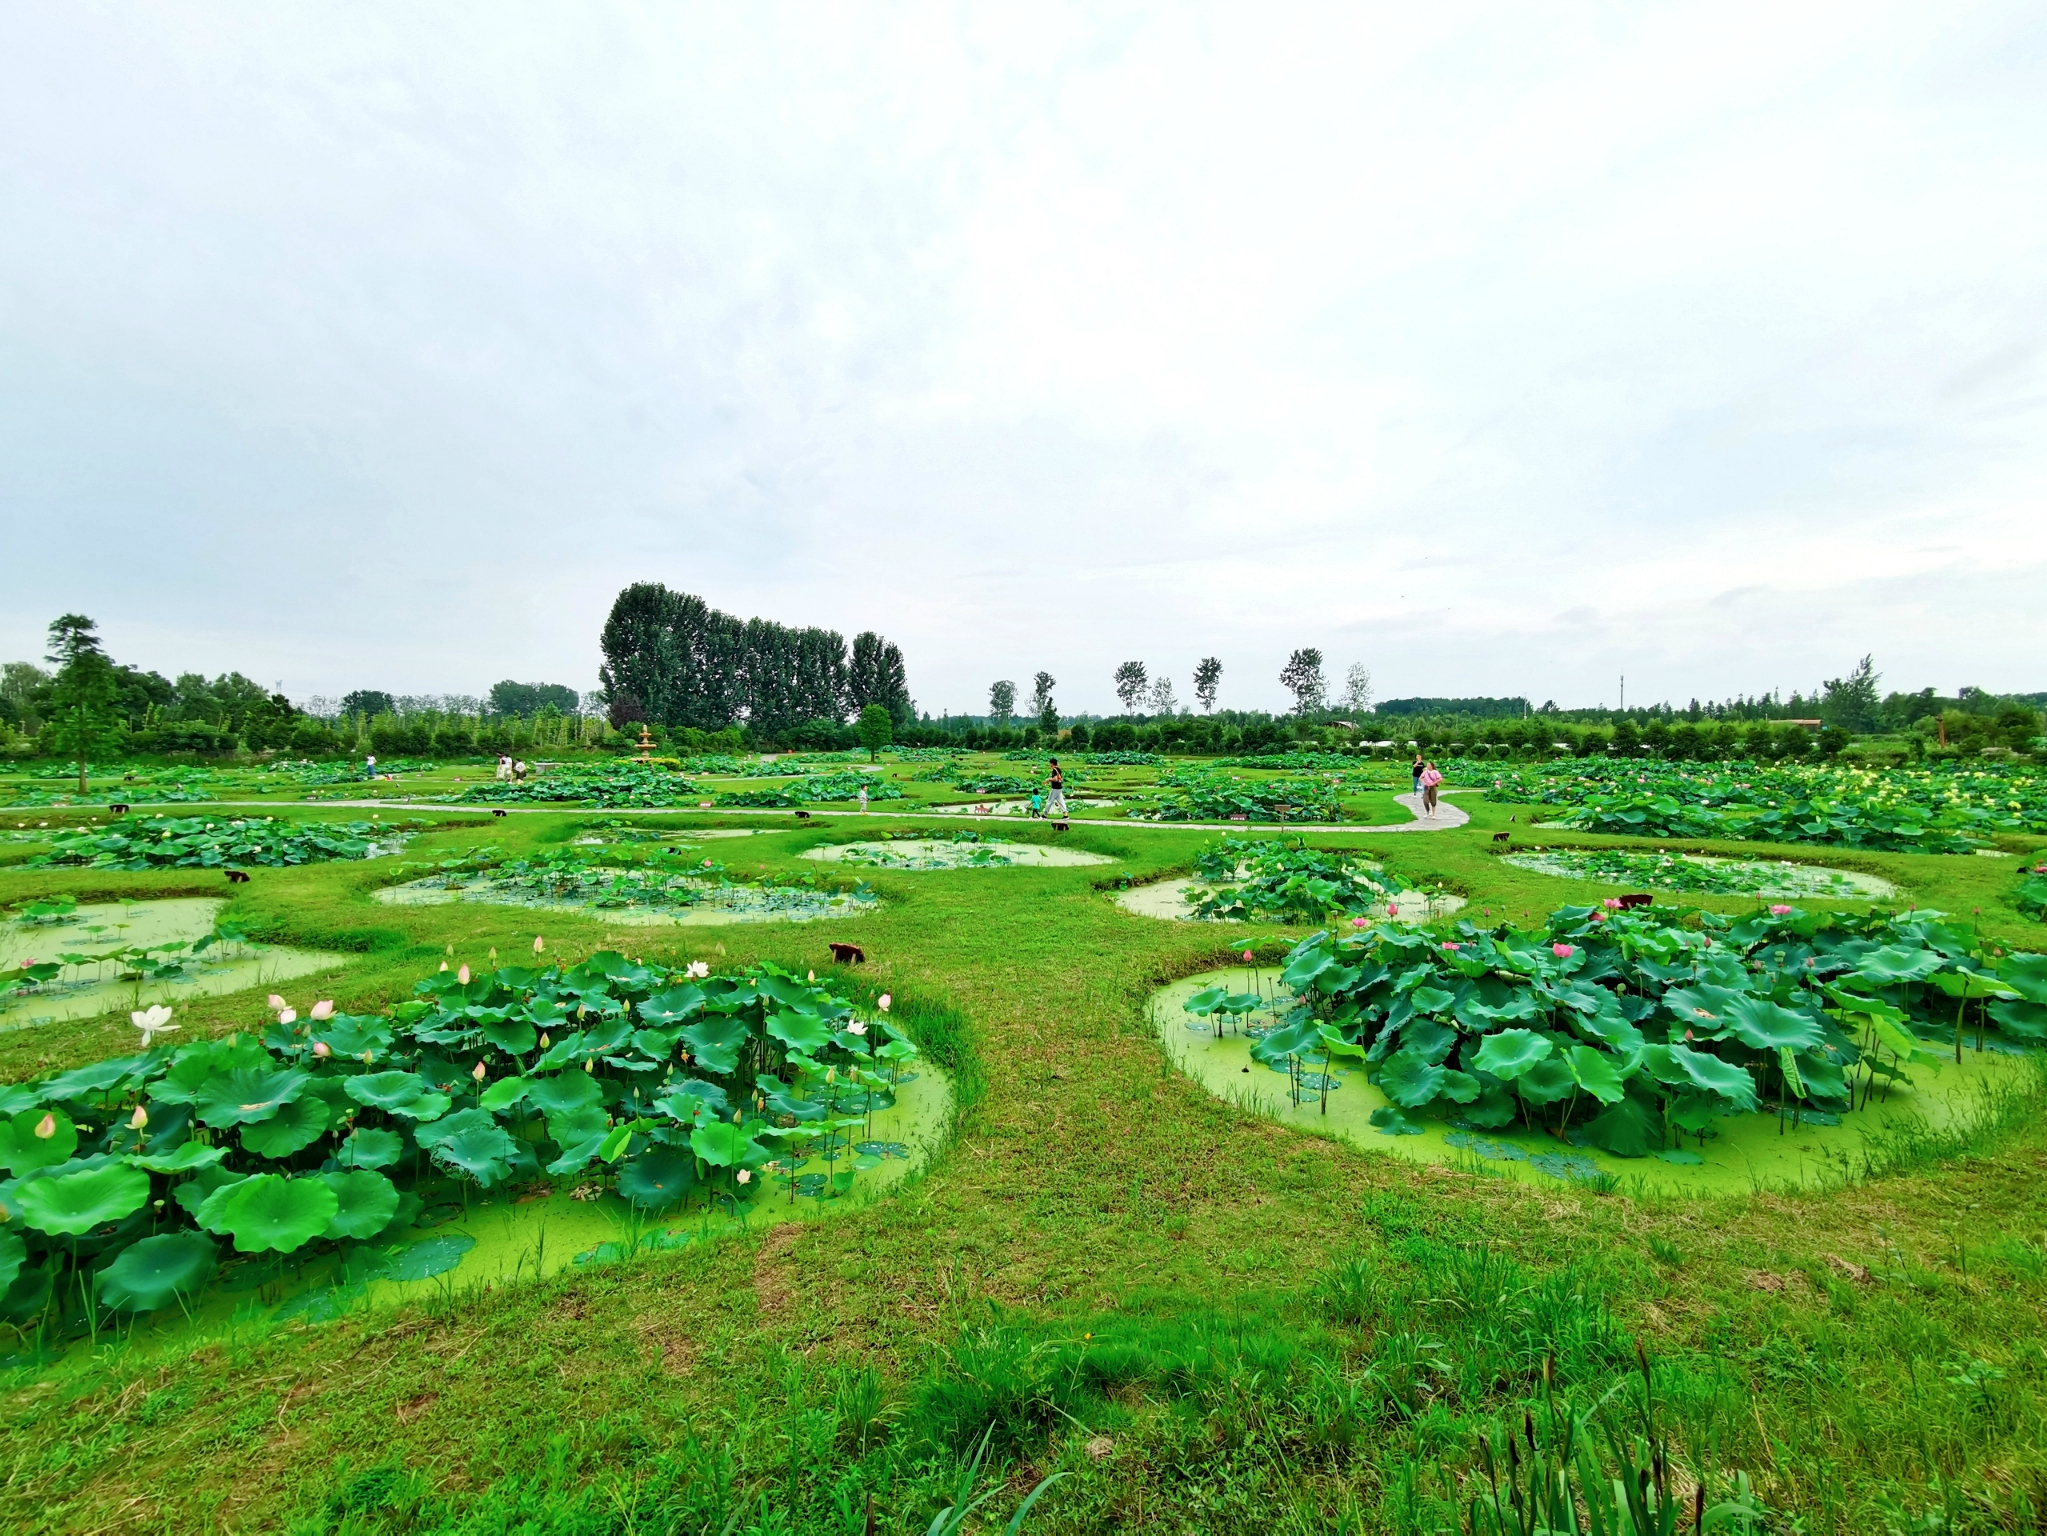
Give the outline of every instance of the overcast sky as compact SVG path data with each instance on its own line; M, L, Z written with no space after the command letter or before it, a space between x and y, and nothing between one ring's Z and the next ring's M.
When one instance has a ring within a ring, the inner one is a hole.
M240 669L292 693L481 691L502 676L594 687L600 624L623 584L656 579L735 612L899 640L922 708L984 710L988 682L1051 670L1066 710L1111 708L1113 666L1138 657L1189 695L1194 661L1221 657L1225 706L1276 707L1289 648L1370 666L1380 696L1520 693L1573 705L1656 700L1812 685L1873 650L1888 687L2047 689L2047 7L2019 4L1161 6L133 4L16 1L0 18L0 659L40 657L47 620L70 609L97 617L117 658L164 671Z

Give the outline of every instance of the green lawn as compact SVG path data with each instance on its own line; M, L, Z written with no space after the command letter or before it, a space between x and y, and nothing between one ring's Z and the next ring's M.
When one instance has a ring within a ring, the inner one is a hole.
M1829 1192L1635 1200L1419 1165L1241 1113L1172 1070L1144 1015L1153 988L1223 964L1250 941L1278 956L1298 931L1157 922L1118 910L1112 886L1186 871L1215 834L1083 818L1062 840L1118 865L944 872L863 871L883 905L857 923L862 985L894 992L900 1016L956 1081L959 1123L933 1165L872 1206L712 1245L316 1325L262 1321L140 1339L5 1378L7 1529L556 1532L863 1532L924 1531L986 1436L984 1529L998 1530L1031 1485L1060 1470L1025 1529L1050 1532L1432 1531L1461 1529L1481 1432L1540 1397L1544 1372L1581 1405L1633 1379L1644 1350L1682 1489L1703 1469L1717 1503L1743 1471L1774 1532L2038 1531L2047 1507L2047 1137L2038 1082L1966 1153L1929 1141L1882 1178ZM398 1001L443 959L522 952L538 928L565 959L608 943L603 920L485 906L389 907L371 899L394 861L258 870L225 911L260 939L349 953L350 965L320 991L359 1013ZM1310 828L1317 845L1368 848L1405 879L1466 895L1472 920L1537 913L1611 892L1500 864L1492 833L1553 847L1658 846L1526 829L1527 810L1461 797L1466 829L1378 836ZM2047 931L2004 905L2018 860L1799 850L1788 855L1871 872L2015 945L2040 946ZM737 874L816 872L794 855L816 842L954 822L887 801L871 816L632 817L634 824L763 828L718 852ZM650 958L824 968L831 924L630 930L621 947ZM0 905L40 896L230 895L218 874L23 870L14 844L0 845ZM439 815L405 854L415 861L484 843L519 852L562 842L608 813L487 814ZM0 1079L15 1080L134 1048L131 1026L112 1019L0 1034ZM253 992L183 1006L184 1039L262 1023ZM1073 790L1145 794L1159 770L1103 770ZM1357 810L1393 822L1396 763ZM7 809L13 823L87 816ZM1737 912L1753 901L1707 896L1694 904Z

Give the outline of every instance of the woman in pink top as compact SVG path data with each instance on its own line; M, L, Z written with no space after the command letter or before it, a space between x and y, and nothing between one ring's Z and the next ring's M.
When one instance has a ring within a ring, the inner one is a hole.
M1425 769L1421 777L1424 815L1432 817L1436 814L1438 800L1438 788L1443 780L1443 775L1431 761Z

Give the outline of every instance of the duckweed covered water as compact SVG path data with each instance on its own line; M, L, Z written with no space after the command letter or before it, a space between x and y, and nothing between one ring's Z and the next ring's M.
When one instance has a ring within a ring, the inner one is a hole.
M1625 887L1642 887L1686 893L1749 895L1779 899L1891 900L1902 894L1896 885L1876 875L1785 860L1739 859L1693 854L1649 854L1616 850L1553 850L1502 855L1502 862L1542 874Z
M592 871L609 878L573 890L551 891L526 880L489 875L432 876L375 891L377 901L395 905L431 905L470 902L595 915L607 922L630 926L713 925L780 921L803 922L860 916L877 908L878 899L862 887L846 892L800 886L723 884L633 869Z
M937 870L1097 865L1115 862L1111 857L1067 847L981 838L968 833L956 839L917 838L823 845L803 851L800 858L894 870Z

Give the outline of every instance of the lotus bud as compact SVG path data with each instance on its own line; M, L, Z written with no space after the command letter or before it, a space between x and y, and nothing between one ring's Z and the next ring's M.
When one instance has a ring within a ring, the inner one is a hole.
M439 965L439 971L443 973L448 971L449 967L445 960Z
M324 1059L332 1055L331 1047L324 1041L316 1041L312 1048L314 1056Z
M551 1043L550 1037L548 1033L543 1030L539 1041L540 1047L544 1050L550 1047Z
M135 1108L129 1122L129 1129L140 1131L146 1126L149 1119L145 1108L138 1104Z
M1555 943L1551 946L1553 955L1560 959L1570 958L1575 952L1574 946L1562 943Z
M333 1017L335 1005L332 1000L321 1000L314 1003L310 1011L310 1018L316 1021L326 1021Z
M878 1000L878 1006L881 1012L885 1012L889 1011L892 1001L891 994L883 993Z
M489 949L488 953L490 961L495 965L497 958L497 951L494 946Z
M585 1065L585 1071L594 1075L594 1057L592 1058L586 1058Z
M290 1025L297 1021L298 1016L295 1010L287 1007L280 1012L278 1022L282 1025Z
M480 1084L484 1081L487 1075L486 1063L479 1059L471 1075L474 1080Z
M737 1182L741 1184L745 1184L750 1182L752 1176L750 1170L742 1169L738 1171Z
M48 1140L54 1138L56 1131L56 1125L54 1114L47 1112L34 1128L34 1135L39 1139Z
M274 1011L284 1009L287 1005L286 1001L281 995L273 993L268 996L268 1006Z
M466 987L471 982L471 973L469 967L465 964L459 968L457 975L458 983Z
M736 1110L732 1118L734 1125L742 1124L743 1111Z
M536 936L533 945L533 951L535 955L539 955L543 953L545 948L544 942L544 938L540 936Z
M446 954L451 957L453 953L453 947L451 942L446 947Z
M810 983L815 983L816 979L816 975L814 969L808 972L807 979Z
M372 1050L366 1049L361 1058L365 1065L372 1064Z

